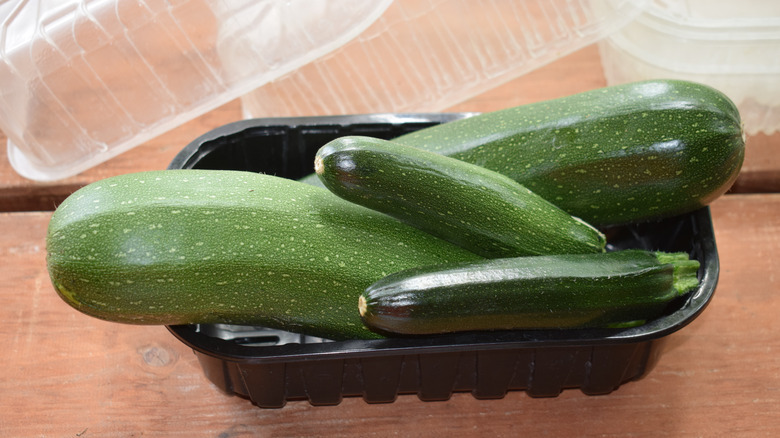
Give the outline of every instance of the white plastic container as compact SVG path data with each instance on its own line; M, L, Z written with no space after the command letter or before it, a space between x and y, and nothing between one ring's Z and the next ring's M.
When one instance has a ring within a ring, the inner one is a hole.
M7 0L0 3L0 129L8 136L8 158L22 176L37 180L52 180L74 175L235 98L338 47L355 37L382 14L392 0L371 1L351 0Z
M383 15L359 36L340 48L241 98L246 117L303 116L318 114L353 114L387 112L437 112L546 64L600 39L628 23L641 11L644 1L620 0L486 0L476 1L454 0L395 0Z
M765 133L770 134L780 130L780 2L760 0L654 0L645 6L645 11L632 22L603 40L599 44L606 78L609 85L653 78L672 78L690 80L711 85L728 95L738 105L747 134Z

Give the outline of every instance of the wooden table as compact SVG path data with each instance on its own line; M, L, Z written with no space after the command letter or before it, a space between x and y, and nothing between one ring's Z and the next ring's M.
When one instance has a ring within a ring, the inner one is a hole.
M500 400L475 400L470 394L457 393L447 402L423 402L413 395L403 395L392 404L368 404L360 398L348 398L336 407L313 407L307 402L290 402L283 409L262 410L243 399L224 395L205 378L193 353L161 327L128 326L99 321L76 312L56 296L45 270L45 233L52 208L65 196L84 184L119 173L165 168L179 149L203 132L240 118L239 102L232 102L83 174L55 183L35 183L16 176L5 159L0 160L0 262L0 322L0 350L5 355L0 387L0 435L9 437L218 436L445 436L449 435L494 436L773 436L780 431L780 267L780 161L776 152L780 135L749 137L748 156L735 189L711 205L721 264L720 280L713 302L691 325L670 336L657 366L643 379L625 384L608 396L588 396L571 389L554 398L532 398L523 392L512 392ZM455 111L486 111L561 96L605 85L596 47L590 46L547 66L451 108Z

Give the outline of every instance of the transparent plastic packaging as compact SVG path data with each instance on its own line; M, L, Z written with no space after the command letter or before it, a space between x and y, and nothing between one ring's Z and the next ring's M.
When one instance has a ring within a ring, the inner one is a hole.
M18 173L33 180L53 180L75 175L241 95L246 117L420 111L438 111L595 42L634 19L646 0L526 0L519 2L496 0L470 1L454 0L233 0L9 0L0 4L0 127L8 137L8 158Z
M641 10L644 0L528 0L520 1L486 0L473 2L457 0L395 0L381 17L356 38L338 49L242 97L245 118L422 111L440 111L597 41L631 21Z
M233 0L11 0L0 3L0 127L8 138L8 158L19 174L34 180L52 180L74 175L175 127L303 65L351 40L382 14L392 0L371 1L351 0Z
M606 78L609 85L654 78L672 78L689 80L711 85L728 95L738 105L747 134L772 134L780 129L780 2L773 1L751 0L737 2L721 0L716 1L700 0L654 0L644 6L644 11L635 20L602 40L599 44Z

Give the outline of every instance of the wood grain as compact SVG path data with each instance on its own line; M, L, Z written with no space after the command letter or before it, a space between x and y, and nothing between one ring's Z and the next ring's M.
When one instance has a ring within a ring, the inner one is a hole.
M746 137L746 154L742 169L737 180L731 189L732 192L747 193L773 193L780 192L780 154L777 149L780 144L780 132L771 135L759 134Z
M627 383L609 396L588 396L572 389L555 398L535 399L516 391L499 400L476 400L469 394L456 394L447 402L423 402L413 395L400 396L395 403L371 405L358 398L348 398L336 407L313 407L307 402L290 402L283 409L261 410L242 398L224 395L205 378L193 353L163 328L114 324L85 316L67 306L53 291L45 270L45 232L50 213L0 213L0 268L4 281L0 286L4 306L0 309L0 349L5 352L5 371L0 383L0 433L4 436L212 436L217 437L268 436L447 436L515 436L522 433L531 436L720 436L739 437L772 436L780 426L775 407L780 399L780 327L779 260L774 256L780 249L780 194L724 195L711 206L721 261L720 281L712 303L691 325L671 335L654 370L641 381Z

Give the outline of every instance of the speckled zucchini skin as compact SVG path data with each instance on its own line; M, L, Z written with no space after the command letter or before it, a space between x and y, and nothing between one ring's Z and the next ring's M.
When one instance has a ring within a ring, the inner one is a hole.
M431 152L380 139L358 136L347 136L331 141L318 151L315 158L315 170L325 187L342 198L384 213L483 256L491 258L551 254L567 254L604 252L605 236L595 228L575 218L506 176L482 167Z
M346 202L322 189L277 177L237 171L170 170L130 174L105 179L78 190L61 204L51 217L47 238L47 263L51 279L62 298L76 309L99 318L118 322L145 324L227 323L265 326L334 339L376 338L380 336L363 328L356 305L359 294L370 284L389 273L415 266L459 260L477 260L481 257L371 210Z
M384 334L416 335L481 330L572 328L602 328L635 326L660 315L673 299L694 289L698 285L697 272L699 261L690 260L686 253L664 253L639 250L625 250L599 254L561 255L511 258L428 267L420 267L394 273L377 281L359 297L360 312L367 326Z
M608 87L566 97L497 111L424 129L396 138L397 142L429 150L488 168L508 176L573 215L595 225L620 224L679 214L697 209L724 193L734 182L743 162L745 148L741 121L737 108L724 94L708 86L677 80L653 80Z

